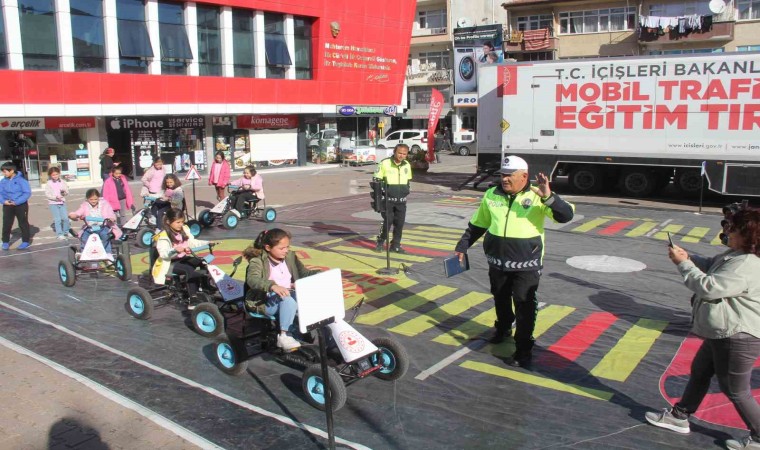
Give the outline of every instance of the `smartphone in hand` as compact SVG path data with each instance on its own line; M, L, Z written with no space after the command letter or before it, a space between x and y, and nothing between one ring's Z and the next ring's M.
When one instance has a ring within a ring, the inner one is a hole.
M674 248L674 245L671 234L670 232L666 232L667 234L669 244L668 244L670 248Z

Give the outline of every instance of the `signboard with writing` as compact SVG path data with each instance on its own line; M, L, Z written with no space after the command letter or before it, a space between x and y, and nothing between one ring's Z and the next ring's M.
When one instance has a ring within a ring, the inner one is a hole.
M201 128L205 127L205 118L202 116L146 116L116 117L110 116L106 118L106 127L107 131L123 130L144 130L174 128Z

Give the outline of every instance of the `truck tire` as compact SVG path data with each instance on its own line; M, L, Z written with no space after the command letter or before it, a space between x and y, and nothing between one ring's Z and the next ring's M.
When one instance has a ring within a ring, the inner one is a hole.
M602 171L599 167L591 165L582 165L571 169L569 176L569 181L574 191L579 194L598 194L603 190L604 184L604 179Z
M623 170L621 178L621 190L624 195L637 198L646 197L652 194L655 190L657 186L657 181L654 173L652 169L645 167L632 167Z
M675 185L679 192L687 196L695 196L699 194L701 187L701 174L699 169L677 169L674 180Z

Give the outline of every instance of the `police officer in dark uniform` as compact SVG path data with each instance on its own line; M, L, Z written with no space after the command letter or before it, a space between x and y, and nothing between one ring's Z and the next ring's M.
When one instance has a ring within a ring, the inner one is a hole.
M412 178L411 164L406 160L409 149L406 144L399 144L395 146L393 156L380 161L374 174L374 178L383 181L385 185L387 200L387 207L380 205L383 222L375 249L378 253L383 251L386 238L386 222L393 225L393 233L390 245L390 250L397 253L407 253L400 246L406 212L406 198L410 191L410 182Z

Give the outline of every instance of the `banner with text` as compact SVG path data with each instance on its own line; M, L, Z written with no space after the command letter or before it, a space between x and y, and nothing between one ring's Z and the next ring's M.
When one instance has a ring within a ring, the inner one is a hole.
M435 140L434 135L443 105L443 97L440 91L436 89L432 89L432 92L430 106L428 121L428 135L427 139L428 145L428 149L426 159L429 162L435 161Z

